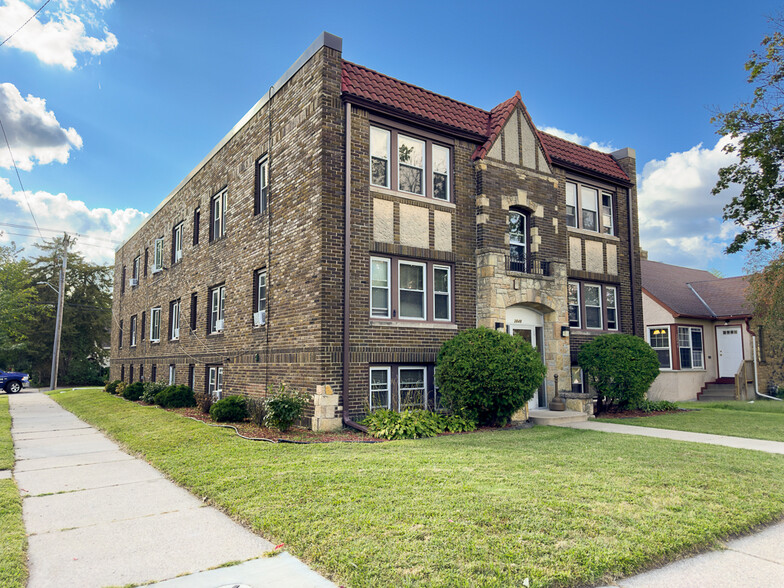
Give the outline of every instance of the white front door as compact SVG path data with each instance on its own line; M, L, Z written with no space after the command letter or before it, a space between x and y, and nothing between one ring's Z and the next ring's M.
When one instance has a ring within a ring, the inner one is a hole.
M535 327L518 325L509 325L509 333L513 336L521 337L531 344L535 348L537 347L536 340L536 334ZM534 394L532 398L528 403L529 410L531 410L539 408L538 389Z
M717 343L719 359L718 374L719 378L733 378L737 372L743 358L743 350L741 326L730 326L724 327L720 326L716 328L717 334Z

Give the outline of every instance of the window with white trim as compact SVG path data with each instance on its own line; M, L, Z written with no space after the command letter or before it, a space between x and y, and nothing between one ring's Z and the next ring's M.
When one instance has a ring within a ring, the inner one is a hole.
M651 347L656 351L659 361L660 369L672 369L671 356L671 343L669 327L648 327L648 340Z
M134 348L137 344L137 315L133 315L131 318L130 327L130 346Z
M569 326L571 327L580 328L581 324L581 315L580 292L579 284L574 282L569 282L567 287L568 291L568 304Z
M161 308L157 307L151 309L150 320L150 342L160 342L160 328Z
M399 310L399 315L401 319L411 319L426 320L427 314L425 292L425 274L426 264L417 262L404 261L400 260L399 263L398 273L399 277L399 302L398 306Z
M172 259L173 263L177 263L182 259L183 249L183 231L184 223L181 222L173 228L173 242Z
M433 265L433 319L439 321L451 321L451 268L448 266L441 266Z
M391 371L389 367L370 367L369 409L372 411L380 408L391 409Z
M256 173L256 181L254 205L254 213L259 214L264 213L268 206L269 182L269 172L268 157L264 156L257 162Z
M154 254L152 272L157 273L163 269L163 262L164 238L159 238L155 240L154 249Z
M513 271L527 272L527 251L528 219L525 214L512 210L509 214L510 268Z
M227 188L213 196L211 203L211 214L210 237L210 241L216 240L225 236L226 228L226 221L225 217L227 208Z
M371 258L371 317L384 318L390 318L390 260L385 258Z
M614 218L614 194L610 191L576 182L567 181L565 185L566 193L566 222L567 226L610 235L615 235Z
M678 327L678 343L679 349L680 369L689 369L700 370L704 369L703 352L703 335L701 327Z
M180 334L180 299L178 299L170 302L170 340L179 340Z
M223 382L223 366L208 366L207 389L208 394L215 400L219 400L222 396Z
M136 285L138 285L138 280L140 276L140 266L141 258L140 256L136 256L133 261L132 274L132 278L136 279Z
M169 370L168 383L170 386L175 384L176 380L176 374L175 367L174 363L169 365Z
M253 322L255 328L266 324L267 300L267 273L265 269L261 269L254 272L253 301Z
M617 291L616 287L604 286L605 298L605 310L607 323L606 328L609 330L618 330L617 309Z
M429 138L420 138L408 133L370 126L370 183L373 185L445 201L451 201L451 151L449 147L440 145Z
M583 373L582 369L578 366L573 365L571 368L571 391L574 393L584 393L584 380Z
M601 286L597 285L584 284L583 288L585 311L585 324L587 329L602 329L603 325L602 316L602 301Z
M399 410L416 409L425 409L427 406L427 373L425 367L414 366L398 367L398 406Z
M225 285L221 285L210 289L209 333L218 333L224 331L224 317L225 295Z

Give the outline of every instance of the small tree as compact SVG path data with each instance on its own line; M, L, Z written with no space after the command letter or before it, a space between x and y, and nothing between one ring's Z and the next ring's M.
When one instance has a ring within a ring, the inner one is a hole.
M517 410L523 407L542 383L546 370L538 352L526 340L483 327L463 331L442 345L437 358L436 381L443 403L453 411L481 424L505 424Z
M641 338L625 334L607 334L598 337L582 346L578 355L578 362L589 382L598 391L600 411L605 398L611 406L616 401L620 408L635 408L645 397L647 391L659 373L659 363L657 353Z

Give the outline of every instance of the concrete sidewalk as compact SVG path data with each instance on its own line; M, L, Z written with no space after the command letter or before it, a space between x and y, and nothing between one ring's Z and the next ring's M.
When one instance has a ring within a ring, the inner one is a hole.
M33 389L9 397L16 458L14 477L23 496L23 516L28 535L29 587L97 587L165 581L164 586L213 586L244 584L253 587L325 587L334 585L288 554L257 559L274 548L272 544L247 530L163 477L156 469L120 450L112 441L59 406L47 396ZM237 560L244 564L206 571Z
M757 450L769 453L784 454L784 442L780 442L710 434L687 432L682 431L599 422L592 420L586 422L568 423L553 423L553 426L557 426L578 429L643 436L724 446L733 448Z

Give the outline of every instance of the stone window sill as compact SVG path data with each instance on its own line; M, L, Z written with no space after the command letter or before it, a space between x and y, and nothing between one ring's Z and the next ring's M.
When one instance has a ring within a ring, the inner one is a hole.
M370 326L379 327L379 326L388 327L397 327L423 329L432 329L457 330L457 325L454 323L442 322L411 321L401 320L370 320Z

